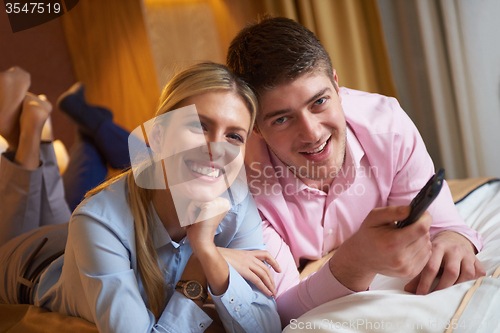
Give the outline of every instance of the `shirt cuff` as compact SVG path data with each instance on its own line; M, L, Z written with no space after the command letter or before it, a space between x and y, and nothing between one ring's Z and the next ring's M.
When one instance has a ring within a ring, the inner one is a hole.
M163 313L154 327L158 332L174 332L178 333L189 332L202 332L212 323L212 319L197 305L193 301L176 291L172 296L167 305Z
M228 322L235 320L244 327L251 322L253 318L250 310L251 302L254 292L250 286L232 266L228 264L229 270L229 284L225 293L218 296L214 296L209 288L208 288L217 310L222 321ZM223 309L226 311L219 311ZM249 294L250 296L250 302L249 299Z
M43 171L41 165L35 170L29 170L18 165L14 161L15 152L6 152L1 155L0 170L0 178L9 180L9 187L14 188L23 192L24 193L28 193L30 187L34 187L41 186L42 178Z
M346 287L336 279L330 270L329 264L327 263L314 274L305 280L305 288L300 288L301 297L306 303L308 308L311 309L330 301L348 295L354 294L355 292Z

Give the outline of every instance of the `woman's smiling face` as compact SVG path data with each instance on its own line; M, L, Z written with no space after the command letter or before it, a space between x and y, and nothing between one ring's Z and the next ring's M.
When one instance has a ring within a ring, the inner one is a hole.
M222 194L235 180L243 166L245 148L251 121L250 113L244 101L236 93L228 91L212 91L188 98L179 105L182 110L175 110L165 114L171 116L159 140L161 151L160 155L169 187L175 202L176 197L181 196L191 200L204 202L213 200Z

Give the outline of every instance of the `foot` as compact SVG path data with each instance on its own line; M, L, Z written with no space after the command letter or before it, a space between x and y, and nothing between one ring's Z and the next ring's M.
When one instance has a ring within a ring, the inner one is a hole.
M39 151L41 135L44 124L49 117L52 110L52 105L47 100L44 95L37 96L30 93L27 93L23 103L20 118L20 131L19 144L14 159L15 163L27 169L32 170L36 169L39 165Z
M8 143L10 149L16 149L18 144L20 131L20 125L19 120L21 112L21 104L22 104L31 82L29 73L18 67L14 67L4 72L0 72L0 135L4 137Z
M60 96L57 103L60 110L67 114L79 127L81 130L89 135L95 133L104 120L112 119L112 114L108 109L87 104L84 94L85 92L85 86L80 82L75 84L67 91Z
M37 96L31 93L27 93L24 99L20 119L20 127L22 136L29 135L37 135L41 134L43 127L45 123L49 117L52 110L52 104L46 99L45 95L41 95ZM37 141L40 141L39 137Z

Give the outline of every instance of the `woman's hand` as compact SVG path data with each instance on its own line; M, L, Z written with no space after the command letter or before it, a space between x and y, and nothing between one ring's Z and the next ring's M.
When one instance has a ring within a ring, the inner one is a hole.
M187 212L189 225L186 228L187 237L194 253L198 258L211 289L213 295L221 295L227 290L229 283L229 268L227 263L219 252L214 243L215 232L222 219L230 208L228 200L220 197L208 202L191 202Z
M265 294L269 296L275 295L276 289L269 267L263 261L267 262L276 272L280 273L281 269L273 256L267 251L258 250L248 251L235 249L223 248L218 247L218 250L224 258L242 277L256 286Z
M214 241L215 231L223 218L230 209L230 205L228 200L224 198L219 197L209 202L200 202L192 201L188 208L187 216L188 226L186 227L187 237L194 252L201 250L205 246L215 246L213 242Z

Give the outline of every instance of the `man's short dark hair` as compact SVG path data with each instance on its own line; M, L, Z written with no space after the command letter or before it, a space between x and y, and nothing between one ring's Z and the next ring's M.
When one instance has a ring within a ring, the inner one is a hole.
M284 83L288 83L305 73L316 72L322 72L330 78L333 84L333 71L330 57L313 32L293 20L282 17L267 17L259 22L245 27L233 40L229 48L227 58L227 65L232 71L250 84L257 94L270 90Z

